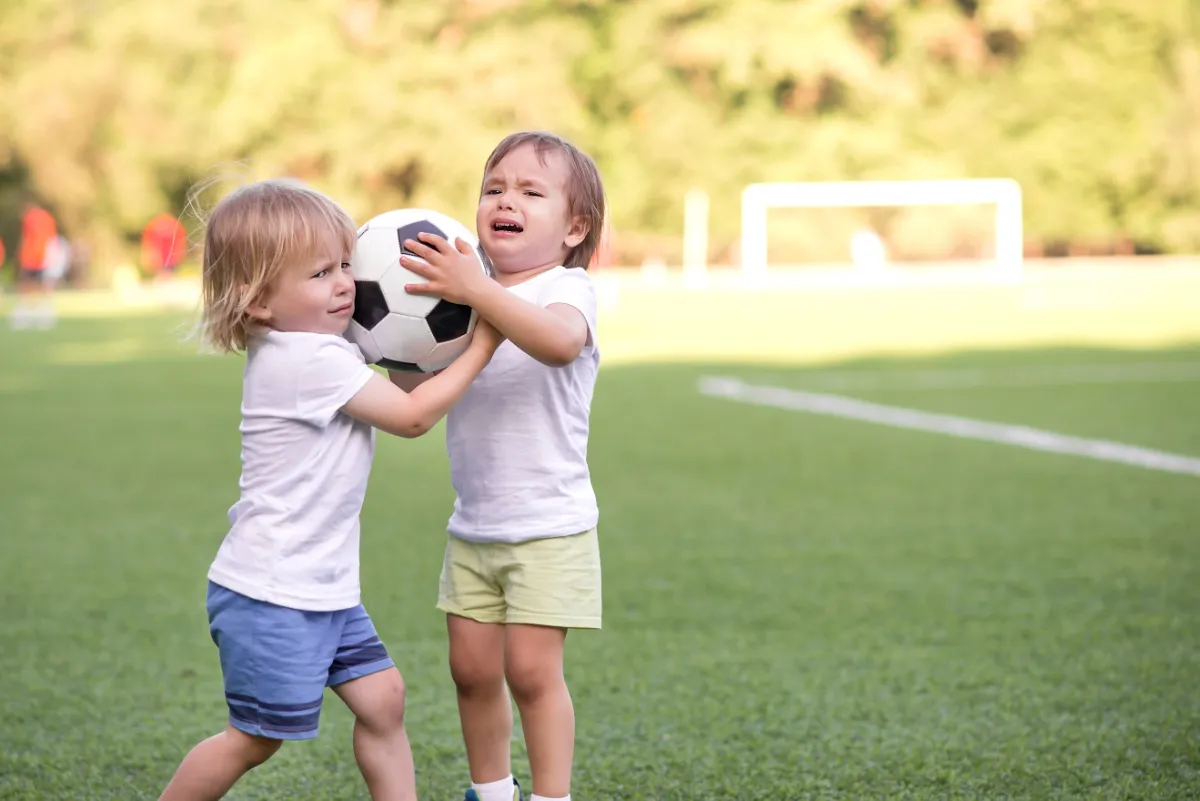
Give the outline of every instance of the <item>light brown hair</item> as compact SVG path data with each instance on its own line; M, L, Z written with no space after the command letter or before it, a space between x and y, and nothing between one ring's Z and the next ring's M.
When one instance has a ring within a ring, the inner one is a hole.
M274 179L245 184L224 197L213 209L206 224L202 265L202 288L203 308L201 326L204 337L217 350L228 352L245 350L252 336L260 330L246 311L267 298L273 281L286 266L319 258L332 230L348 260L356 240L356 230L350 217L336 202L316 190L290 179Z
M531 144L544 166L546 153L556 151L562 154L568 166L569 176L567 188L568 212L571 219L581 217L587 227L587 234L581 242L570 250L563 266L587 269L603 235L606 210L606 199L600 172L591 157L563 138L551 133L539 131L525 131L509 135L497 145L488 158L484 171L484 179L507 154L524 145Z

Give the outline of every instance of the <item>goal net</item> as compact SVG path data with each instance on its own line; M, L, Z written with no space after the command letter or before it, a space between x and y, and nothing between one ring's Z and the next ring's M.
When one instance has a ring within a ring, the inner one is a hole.
M1019 184L1010 179L941 180L760 183L747 186L742 193L741 248L741 271L744 279L754 283L764 283L769 277L768 250L768 211L781 208L830 209L885 209L901 210L934 206L973 206L991 209L985 221L987 245L973 265L980 269L971 271L955 270L959 281L969 274L991 280L1015 281L1021 278L1023 250L1022 215L1022 196ZM893 259L887 233L869 225L861 225L849 236L831 231L831 236L842 236L844 241L835 243L845 255L841 262L854 264L862 275L880 277L898 272L884 269ZM930 230L943 227L934 223Z

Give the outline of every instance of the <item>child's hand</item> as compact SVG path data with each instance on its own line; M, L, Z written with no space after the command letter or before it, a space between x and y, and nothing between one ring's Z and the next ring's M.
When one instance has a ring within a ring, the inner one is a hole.
M506 339L498 330L484 319L478 318L473 334L471 344L485 350L490 354L494 353L501 343Z
M405 240L404 246L426 262L401 255L400 262L405 268L428 280L423 284L406 284L405 288L410 294L435 295L455 303L471 305L470 299L479 288L491 280L484 271L478 256L470 244L458 237L453 246L446 239L423 231L419 236L421 241Z

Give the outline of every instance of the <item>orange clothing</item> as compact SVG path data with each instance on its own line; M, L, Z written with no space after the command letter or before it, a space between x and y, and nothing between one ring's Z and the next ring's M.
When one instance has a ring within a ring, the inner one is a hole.
M142 240L142 252L143 264L153 272L177 266L183 259L187 242L187 234L183 225L173 216L164 212L154 217L143 229Z
M47 246L57 234L57 226L53 217L45 210L38 207L32 207L24 215L22 221L22 237L18 257L19 265L22 269L35 271L44 269Z
M612 244L612 231L608 224L605 224L599 243L589 263L588 268L603 267L611 266L612 262L613 249Z

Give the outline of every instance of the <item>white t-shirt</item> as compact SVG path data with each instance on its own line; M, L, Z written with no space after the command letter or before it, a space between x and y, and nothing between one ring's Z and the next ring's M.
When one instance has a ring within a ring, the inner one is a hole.
M447 443L456 502L447 528L452 535L469 541L514 542L576 534L597 526L598 510L587 461L590 408L599 364L596 342L597 299L591 278L583 269L558 266L509 289L513 294L544 307L561 302L580 310L587 322L590 337L578 357L569 365L554 368L540 363L506 340L457 405L448 414Z
M230 528L208 573L209 580L254 599L303 610L328 611L355 607L360 601L359 556L359 519L374 452L374 429L339 411L374 375L357 347L337 335L273 332L254 338L248 349L243 384L241 498L229 511Z

